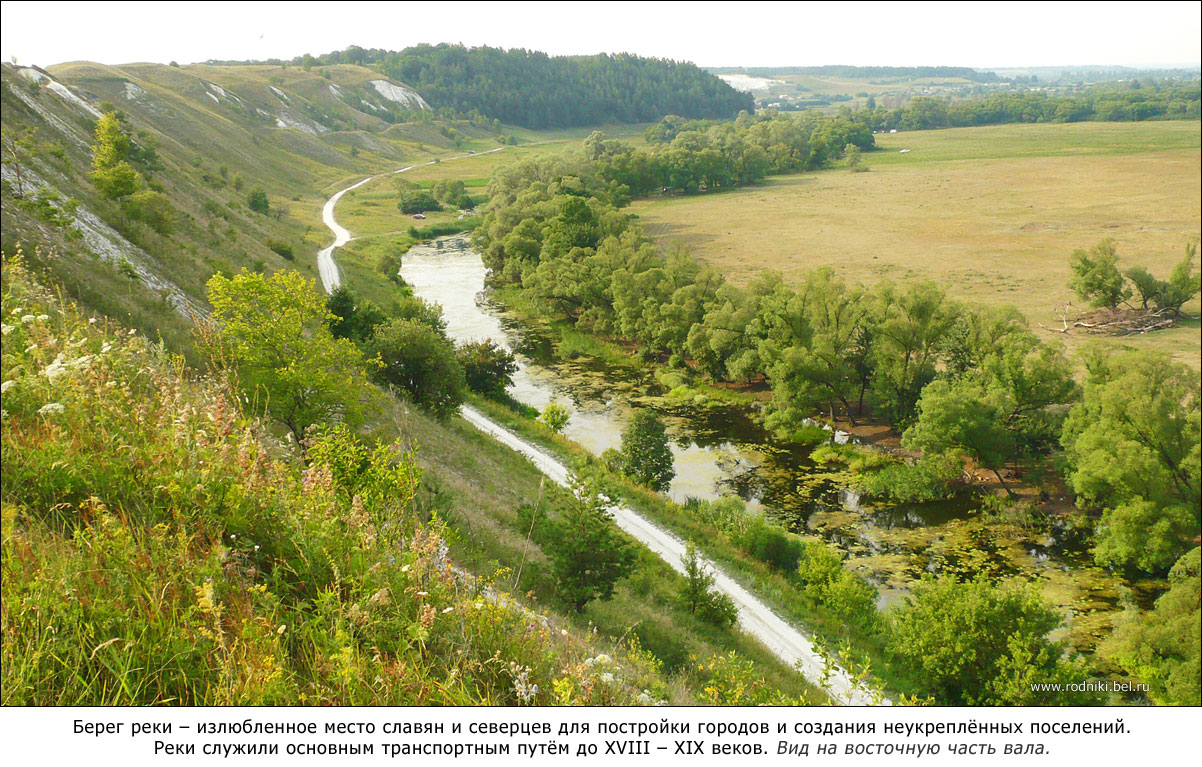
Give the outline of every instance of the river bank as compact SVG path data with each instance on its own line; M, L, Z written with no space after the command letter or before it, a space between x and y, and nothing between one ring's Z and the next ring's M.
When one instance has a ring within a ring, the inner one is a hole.
M447 319L475 316L476 325L452 323L451 334L459 340L493 337L517 353L522 364L511 393L518 401L540 409L553 399L569 406L572 416L565 434L595 455L617 445L626 416L635 407L652 407L664 416L674 441L678 476L667 496L679 503L738 495L753 512L763 512L797 534L817 536L848 553L848 566L876 585L881 609L905 599L913 582L928 574L983 575L995 580L1016 577L1038 582L1047 599L1063 611L1067 621L1061 633L1076 651L1092 656L1128 600L1147 607L1166 587L1157 579L1129 580L1094 563L1089 552L1090 519L1067 504L1050 502L1010 510L990 501L989 484L947 501L906 504L867 503L845 490L849 478L836 467L815 464L810 445L782 443L758 422L757 409L764 399L754 393L724 391L712 397L682 372L641 363L628 350L599 338L587 344L574 337L579 331L562 334L550 323L502 307L484 287L484 267L469 250L432 247L410 250L401 274L420 297L451 307ZM896 437L883 428L863 424L852 430L866 442L893 449Z

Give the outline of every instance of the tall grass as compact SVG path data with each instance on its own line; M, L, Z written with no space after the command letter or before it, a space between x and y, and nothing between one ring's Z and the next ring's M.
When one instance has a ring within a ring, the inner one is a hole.
M244 413L224 382L195 376L157 345L104 319L88 317L35 284L18 257L4 264L0 315L3 321L2 601L0 605L1 702L6 705L517 704L624 704L655 701L663 687L656 661L635 646L599 663L589 640L523 608L497 587L461 573L449 559L445 525L414 502L422 477L412 452L394 445L369 448L344 429L332 427L312 436L306 467L296 460L295 447L276 441Z

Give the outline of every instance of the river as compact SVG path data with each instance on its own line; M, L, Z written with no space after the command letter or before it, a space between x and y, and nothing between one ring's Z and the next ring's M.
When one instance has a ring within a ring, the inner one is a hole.
M782 444L764 429L748 406L713 403L695 407L670 398L653 371L610 367L590 359L562 359L553 354L553 332L517 319L491 301L485 288L486 268L463 237L412 247L404 256L401 275L419 297L442 306L450 335L456 342L489 339L515 352L519 365L510 394L520 402L539 409L555 399L572 413L564 435L596 454L619 445L622 429L634 407L653 407L663 415L673 441L676 475L667 493L676 502L739 495L753 512L764 512L794 531L820 536L849 554L849 564L876 586L882 610L908 596L911 583L927 574L984 575L997 579L1017 577L1040 581L1046 597L1065 611L1068 621L1060 632L1078 651L1090 653L1109 630L1111 617L1121 610L1123 588L1132 588L1134 598L1146 608L1164 586L1158 581L1127 582L1093 563L1086 534L1062 517L1038 528L985 515L973 493L934 503L890 505L866 504L813 464L808 447Z
M401 276L420 298L441 305L450 337L457 342L489 339L514 352L519 364L510 393L516 400L540 410L553 400L562 403L571 413L564 435L597 455L620 444L622 428L635 407L652 407L664 416L673 441L676 474L667 493L676 502L739 495L753 512L766 513L796 532L817 535L848 553L848 564L877 587L882 609L906 596L912 583L927 574L984 575L994 580L1017 577L1039 582L1044 596L1064 611L1067 624L1059 631L1078 652L1091 653L1109 632L1112 617L1122 611L1126 592L1145 609L1164 588L1162 580L1129 581L1094 564L1085 530L1075 527L1071 516L1057 516L1035 524L987 515L972 494L944 502L907 505L861 505L858 496L810 460L810 448L777 442L748 406L674 398L663 378L648 367L618 367L588 358L566 359L555 353L555 334L535 323L520 321L492 302L485 288L486 269L479 254L470 249L464 236L414 246L404 255ZM856 687L841 669L823 683L822 663L808 638L781 620L769 608L715 567L718 585L737 602L741 626L841 702L870 703L873 693ZM618 524L679 571L684 543L624 506L611 507ZM522 440L467 406L463 418L525 456L554 481L566 483L567 469L552 456ZM336 239L322 254L327 290L339 284L333 251L352 237L332 215L339 197L363 181L333 196L322 212ZM838 432L832 435L839 442L848 437Z
M479 255L465 248L439 248L436 244L407 252L401 274L413 286L416 294L442 305L449 333L458 340L490 338L510 348L515 343L496 312L484 310L481 299L485 272ZM716 588L729 596L737 607L739 626L787 664L796 669L812 684L826 692L834 703L846 705L889 705L892 701L858 682L838 664L820 654L809 637L779 617L769 606L742 586L711 561L702 558L702 566L711 571ZM611 504L608 508L618 526L681 573L686 543L623 504ZM505 446L526 456L543 474L564 487L569 484L569 470L545 450L529 444L467 404L461 408L461 417ZM572 433L588 435L588 423L608 437L588 439L586 446L610 445L614 434L620 434L620 410L612 400L595 407L574 407ZM364 180L337 192L323 207L323 218L335 236L335 242L319 254L318 264L327 293L340 285L340 277L333 256L336 248L352 239L351 234L337 223L334 214L337 203L345 193L365 184ZM540 373L536 367L523 361L515 382L514 396L529 396L531 405L558 395L549 373ZM691 450L686 446L679 453L687 457Z

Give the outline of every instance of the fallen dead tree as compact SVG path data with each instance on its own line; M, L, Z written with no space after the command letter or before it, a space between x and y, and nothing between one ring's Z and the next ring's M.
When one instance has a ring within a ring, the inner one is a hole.
M1114 308L1105 308L1086 313L1077 312L1075 316L1070 318L1070 313L1076 310L1069 303L1061 313L1062 328L1056 328L1039 322L1039 327L1054 332L1066 334L1078 328L1087 334L1120 336L1139 334L1175 327L1179 313L1168 309Z

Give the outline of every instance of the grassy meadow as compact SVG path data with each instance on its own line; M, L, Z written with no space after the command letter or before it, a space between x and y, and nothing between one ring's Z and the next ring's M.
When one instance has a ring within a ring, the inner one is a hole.
M877 135L878 151L864 155L870 173L851 173L845 168L773 178L758 186L711 194L638 201L631 207L664 246L680 241L735 282L746 283L763 269L776 269L791 279L812 268L831 265L848 280L869 283L882 279L933 279L957 298L989 304L1014 304L1033 322L1060 328L1061 311L1074 297L1068 286L1070 253L1109 237L1117 241L1121 268L1142 264L1164 278L1200 231L1200 134L1196 121L996 126ZM1185 322L1181 327L1128 341L1173 352L1176 358L1199 367L1198 322ZM1042 332L1074 346L1091 336ZM1185 308L1197 314L1197 300Z

